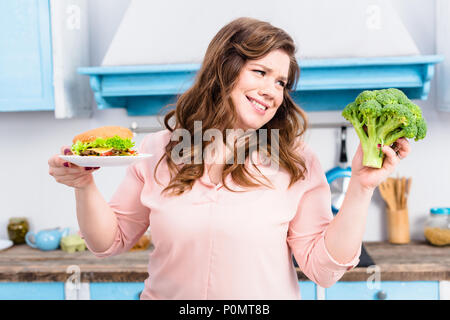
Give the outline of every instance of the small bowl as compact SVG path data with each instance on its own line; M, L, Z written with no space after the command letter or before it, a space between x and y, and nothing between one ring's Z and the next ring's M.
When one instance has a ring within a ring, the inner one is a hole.
M0 239L0 251L3 250L4 250L12 246L13 245L13 241L5 239Z

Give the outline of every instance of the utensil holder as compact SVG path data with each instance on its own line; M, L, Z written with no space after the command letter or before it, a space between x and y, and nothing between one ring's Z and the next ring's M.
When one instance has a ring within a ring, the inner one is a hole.
M408 210L407 208L403 209L393 210L387 209L388 225L388 241L393 244L406 244L410 242L410 234L409 225Z

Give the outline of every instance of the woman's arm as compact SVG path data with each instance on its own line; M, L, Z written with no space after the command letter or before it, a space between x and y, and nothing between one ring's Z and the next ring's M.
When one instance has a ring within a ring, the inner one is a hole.
M54 155L48 160L49 168L49 174L53 176L57 182L75 188L77 218L81 231L86 241L94 251L101 252L106 248L110 247L114 240L118 224L114 212L104 199L95 184L92 172L98 168L85 168L63 161L58 155ZM61 154L72 154L71 150L69 146L61 147Z
M102 252L111 247L116 237L118 223L114 212L105 200L99 191L93 180L91 183L82 188L75 188L76 206L77 217L80 229L86 242L89 243L90 248L96 252Z
M362 187L356 180L351 178L345 198L341 207L337 215L331 222L325 234L325 244L328 251L337 262L345 264L353 259L361 245L365 228L368 209L373 193L373 189L367 189Z
M346 263L352 259L361 245L364 232L369 205L375 188L391 174L401 159L405 158L410 153L409 143L405 138L401 138L396 141L396 151L389 146L383 146L382 151L385 155L383 167L379 169L371 168L362 166L362 162L363 152L360 144L354 157L352 163L352 174L347 192L343 203L338 213L327 229L325 235L325 244L328 251L335 260L341 263Z

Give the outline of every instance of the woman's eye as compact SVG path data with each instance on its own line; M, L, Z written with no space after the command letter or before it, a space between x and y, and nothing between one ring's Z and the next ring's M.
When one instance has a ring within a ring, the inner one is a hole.
M279 86L285 87L286 85L287 84L283 81L279 81L277 82L281 85Z
M266 72L262 70L254 69L256 70L251 70L254 72L259 74L263 76L267 73ZM287 84L283 81L281 80L277 82L280 86L284 88L286 85Z

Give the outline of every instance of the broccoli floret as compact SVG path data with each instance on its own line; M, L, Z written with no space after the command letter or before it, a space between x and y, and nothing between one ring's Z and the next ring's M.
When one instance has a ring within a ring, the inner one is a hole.
M427 126L422 114L420 107L413 103L408 98L402 91L394 88L379 90L367 90L360 93L354 101L346 106L342 113L343 117L352 123L360 140L363 151L363 165L368 167L381 168L383 162L384 154L377 145L391 145L398 139L402 137L418 140L422 139L426 136Z

